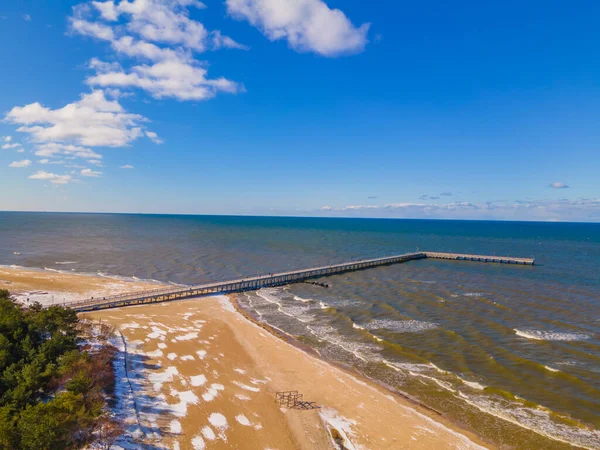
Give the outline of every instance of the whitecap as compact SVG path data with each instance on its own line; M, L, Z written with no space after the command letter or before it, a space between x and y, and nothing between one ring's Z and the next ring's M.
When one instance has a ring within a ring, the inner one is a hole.
M436 323L414 320L402 320L376 319L364 325L367 330L374 330L385 329L391 331L400 333L421 332L436 328L440 325Z
M589 335L583 333L571 332L561 332L541 330L523 329L525 330L514 329L515 333L519 336L525 338L533 340L554 341L580 341L590 339Z

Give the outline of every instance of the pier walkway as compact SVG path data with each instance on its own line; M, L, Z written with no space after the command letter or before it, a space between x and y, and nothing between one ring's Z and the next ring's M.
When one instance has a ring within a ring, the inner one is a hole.
M304 281L309 279L365 269L374 267L401 263L425 258L475 261L512 264L534 265L534 258L520 258L433 252L416 252L395 256L356 261L320 267L274 274L263 275L234 280L208 283L189 287L175 286L158 289L87 300L65 304L68 307L80 312L144 304L170 301L212 294L225 294L285 285Z

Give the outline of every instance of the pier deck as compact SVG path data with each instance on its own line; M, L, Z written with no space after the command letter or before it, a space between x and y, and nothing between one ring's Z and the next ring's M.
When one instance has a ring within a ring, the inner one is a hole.
M284 285L300 282L310 279L331 275L428 258L513 264L534 265L534 258L521 258L434 252L417 252L394 256L356 261L339 264L334 264L327 266L245 278L241 279L209 283L186 287L177 286L94 299L94 298L64 305L80 312L170 301L213 294L222 294L240 292Z

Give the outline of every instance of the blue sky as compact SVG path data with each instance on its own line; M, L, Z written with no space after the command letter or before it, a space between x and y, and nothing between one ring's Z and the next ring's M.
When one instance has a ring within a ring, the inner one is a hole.
M0 210L97 211L210 214L244 214L600 221L600 60L598 56L600 5L596 2L483 2L316 0L173 0L62 2L4 0L0 6L0 87L0 137Z

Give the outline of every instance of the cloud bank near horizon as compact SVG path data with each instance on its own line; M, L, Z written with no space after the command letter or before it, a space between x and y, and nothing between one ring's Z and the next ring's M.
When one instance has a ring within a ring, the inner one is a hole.
M493 201L480 203L462 202L436 203L431 204L419 203L392 203L380 205L351 205L339 207L324 206L315 212L322 216L337 217L409 218L438 219L491 220L542 221L549 221L600 222L600 199L593 199L581 198L576 200L562 199L557 200Z

